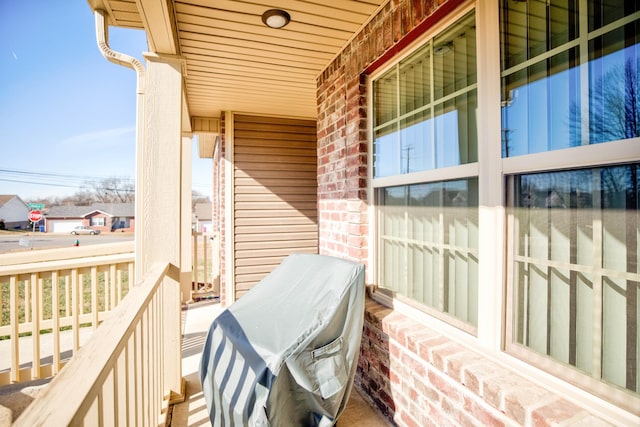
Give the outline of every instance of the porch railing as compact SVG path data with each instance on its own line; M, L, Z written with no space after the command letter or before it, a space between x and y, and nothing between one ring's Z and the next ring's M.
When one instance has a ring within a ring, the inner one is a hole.
M81 346L81 326L86 326L83 330L95 330L108 314L125 296L133 283L134 265L133 242L120 243L71 248L30 251L0 255L0 305L2 309L2 320L0 324L0 339L10 340L10 369L4 366L0 376L0 385L48 377L57 374L71 354L75 354ZM62 343L70 338L72 343L66 345ZM48 348L42 355L43 345ZM24 340L17 337L29 337Z
M164 425L168 396L164 396L163 371L170 360L165 360L166 346L162 331L165 320L165 299L176 295L165 286L175 286L175 282L166 279L170 267L166 265L154 265L145 278L130 290L126 299L114 309L111 316L101 324L90 339L49 385L15 422L15 426L58 425Z
M194 300L211 296L219 296L219 289L220 273L218 269L219 264L215 261L219 259L219 235L192 231L192 260L193 264L192 275L192 296Z

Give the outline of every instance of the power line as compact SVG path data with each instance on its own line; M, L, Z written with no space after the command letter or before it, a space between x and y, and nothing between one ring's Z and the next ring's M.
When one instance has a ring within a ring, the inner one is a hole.
M32 184L48 186L60 187L77 188L81 187L81 185L74 185L58 184L45 182L37 181L39 182L27 181L17 180L2 178L0 178L0 181L12 182L19 183L28 184Z
M68 174L34 171L12 169L4 168L0 168L0 174L26 176L34 178L36 177L49 178L57 178L66 180L81 181L103 180L108 177L102 176L80 175ZM132 179L129 177L123 177L127 179Z
M0 167L0 181L43 186L67 188L75 188L79 190L93 182L101 182L112 178L132 183L136 180L128 176L112 176L108 177L102 176L80 175L13 169ZM200 182L192 182L192 189L207 193L210 191L211 184ZM127 189L122 189L119 191L132 192L134 190ZM106 188L106 190L114 190L111 188Z

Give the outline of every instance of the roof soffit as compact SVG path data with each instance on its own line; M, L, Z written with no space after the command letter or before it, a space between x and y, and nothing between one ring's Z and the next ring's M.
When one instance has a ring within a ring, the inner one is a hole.
M190 133L190 117L216 118L226 111L315 119L317 115L317 78L363 28L391 0L306 0L302 2L278 2L268 0L87 0L93 8L99 6L108 12L109 24L119 27L146 29L150 52L160 55L177 55L185 60L185 97L183 130ZM291 16L291 22L282 29L266 28L260 17L267 9L284 8Z

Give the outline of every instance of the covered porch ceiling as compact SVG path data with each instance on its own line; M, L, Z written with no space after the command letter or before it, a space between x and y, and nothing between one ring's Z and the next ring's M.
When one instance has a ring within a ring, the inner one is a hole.
M316 118L316 78L347 43L377 12L389 0L292 0L288 1L178 0L87 0L92 9L103 9L108 13L108 25L146 30L150 53L178 55L186 60L185 84L187 108L191 117L219 118L222 111L232 111L312 118ZM262 21L262 14L269 9L283 9L290 15L291 21L282 29L269 28Z

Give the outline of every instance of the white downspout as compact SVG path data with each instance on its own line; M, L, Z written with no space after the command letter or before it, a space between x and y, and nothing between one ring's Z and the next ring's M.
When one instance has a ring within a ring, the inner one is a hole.
M98 9L94 11L95 18L96 38L99 49L103 56L108 60L116 64L131 68L135 71L137 76L136 97L136 135L135 140L136 170L135 174L136 178L135 191L136 196L143 194L142 189L143 184L141 176L142 166L143 162L142 157L142 149L144 138L144 112L145 70L143 64L137 59L129 55L112 50L108 44L108 27L106 24L106 11ZM135 278L133 284L142 277L142 264L141 251L143 235L143 229L142 225L134 224L135 230ZM144 218L143 213L143 201L136 197L135 206L135 218L140 219Z

